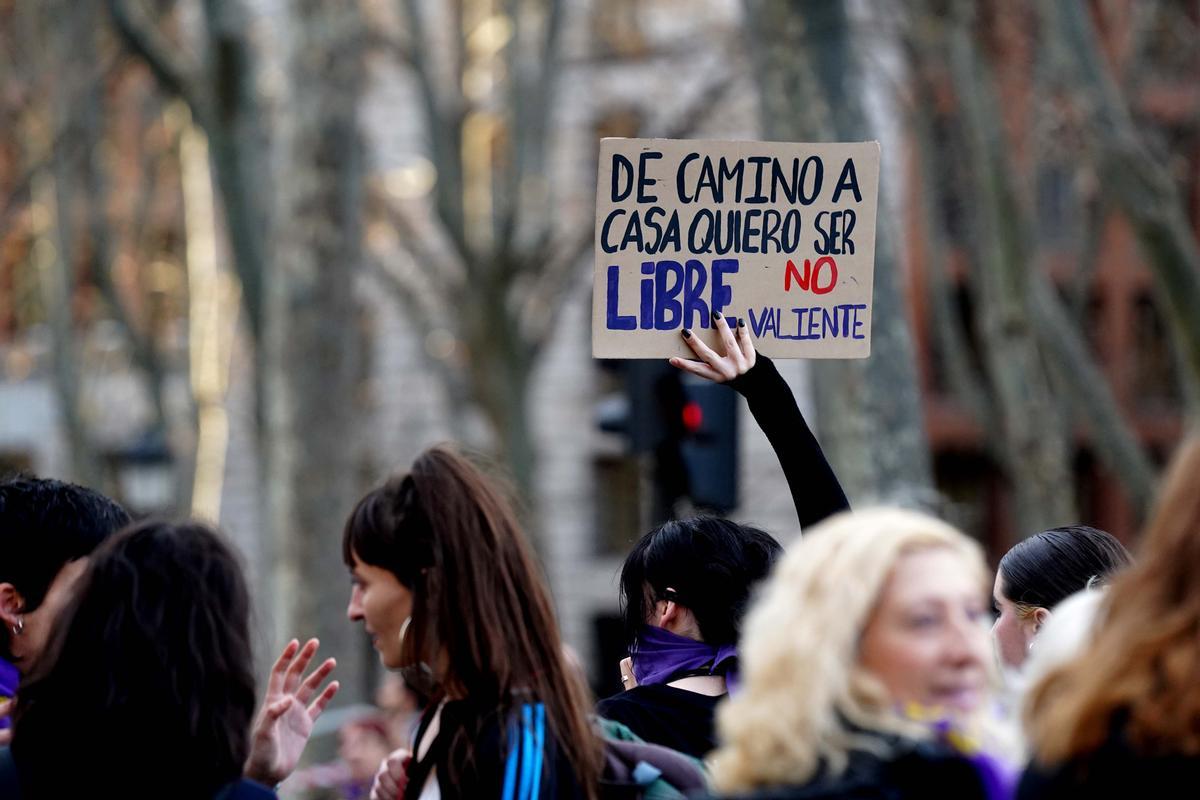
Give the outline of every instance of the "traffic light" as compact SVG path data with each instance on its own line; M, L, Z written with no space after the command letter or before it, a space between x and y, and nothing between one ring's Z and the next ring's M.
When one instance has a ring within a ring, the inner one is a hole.
M631 454L652 456L652 479L654 494L654 519L670 518L678 501L686 498L696 507L724 514L737 505L737 399L732 389L686 375L662 361L652 360L604 361L607 368L622 376L621 389L602 398L597 405L597 425L604 431L623 435Z
M683 376L682 383L684 401L679 413L684 433L680 443L681 456L687 472L688 494L696 507L726 514L737 506L738 442L737 429L737 395L728 387L690 376Z

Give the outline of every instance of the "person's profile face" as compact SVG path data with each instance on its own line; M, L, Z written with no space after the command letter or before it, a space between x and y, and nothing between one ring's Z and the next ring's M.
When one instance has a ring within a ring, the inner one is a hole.
M958 553L948 547L932 547L905 554L898 558L860 640L859 665L882 683L896 705L916 704L925 708L969 713L980 707L986 697L989 682L988 663L990 649L987 625L988 607L975 568Z
M41 604L33 611L21 615L22 625L20 634L9 636L11 654L13 663L23 675L29 674L43 653L54 627L59 621L65 609L75 595L75 591L90 562L87 556L65 563L51 583Z
M386 667L394 669L404 666L401 653L401 632L412 612L413 604L412 594L390 570L363 563L355 553L353 557L351 598L347 610L347 617L353 621L361 621Z
M993 601L998 614L991 630L996 650L1002 663L1007 667L1018 668L1022 666L1028 657L1030 646L1036 634L1036 621L1032 618L1023 618L1018 609L1017 604L1008 598L1002 575L997 571L993 591Z

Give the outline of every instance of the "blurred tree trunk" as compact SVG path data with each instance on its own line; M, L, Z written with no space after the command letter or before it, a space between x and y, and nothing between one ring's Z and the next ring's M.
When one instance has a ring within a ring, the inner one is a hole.
M360 639L344 618L344 598L332 576L344 574L338 533L354 500L360 461L353 428L360 351L353 289L361 258L362 147L357 128L358 107L365 80L363 57L365 42L356 4L289 0L286 31L287 83L277 142L267 126L265 107L256 85L259 56L244 0L204 0L205 32L203 59L193 64L133 0L108 0L113 21L128 46L146 62L165 89L185 100L205 136L254 347L254 372L262 518L271 568L269 599L275 648L292 636L319 635L327 652L338 654L345 698L361 698L364 686Z
M80 196L82 164L89 154L85 148L97 135L86 128L98 121L79 113L77 106L95 70L93 59L83 62L73 57L74 49L93 34L84 15L67 14L53 21L44 8L38 19L47 47L43 72L50 76L50 100L47 117L58 137L50 157L51 169L36 182L34 199L53 225L53 243L45 226L37 257L41 290L52 342L53 382L58 398L59 414L69 454L73 480L91 486L103 487L103 470L85 419L82 392L83 367L79 332L75 324L77 277L76 269L81 235L76 200Z
M356 438L359 343L355 280L360 268L363 147L358 126L358 109L365 82L364 33L356 4L291 0L286 36L288 82L277 142L280 170L276 183L275 272L266 300L264 348L268 387L265 486L269 524L275 548L276 629L279 643L294 635L316 634L341 661L339 673L349 699L360 699L365 682L360 635L345 619L340 536L344 520L355 499L361 455Z
M1017 531L1022 536L1077 520L1068 430L1055 398L1048 371L1039 348L1029 302L1028 287L1035 283L1034 250L1013 183L994 79L979 55L980 44L973 36L972 4L959 0L953 9L948 44L950 71L966 132L965 140L974 210L970 240L974 269L970 272L978 304L977 328L983 351L984 365L998 408L1005 468L1015 490Z
M254 345L256 418L262 438L266 392L263 382L266 371L262 347L264 298L269 280L272 182L269 136L263 102L257 89L257 62L249 16L242 0L204 0L204 60L192 64L179 46L168 38L134 0L107 0L111 18L125 45L145 62L166 92L185 100L194 119L207 135L214 176L219 190L226 231Z
M81 120L80 193L87 198L91 277L127 342L132 359L140 374L151 412L150 426L164 442L173 442L165 399L165 370L151 330L138 319L116 284L113 275L116 257L116 234L109 216L110 196L104 137L105 87L104 81L90 80L83 86L73 107ZM72 39L74 59L90 68L100 61L95 38L103 22L103 8L90 2L79 8L75 14L85 32ZM173 508L188 508L191 469L186 456L172 447L176 468ZM148 204L139 203L142 218L131 221L138 229L145 224L144 216L151 212ZM149 174L153 174L154 164L147 160L140 165ZM143 189L149 191L150 185L148 181Z
M1131 116L1128 105L1101 54L1097 33L1087 4L1078 0L1064 0L1060 2L1036 4L1040 12L1046 45L1054 61L1054 73L1061 76L1071 95L1083 98L1080 104L1090 117L1089 129L1103 176L1102 189L1133 223L1150 266L1155 275L1163 307L1167 310L1181 355L1188 397L1195 397L1200 381L1200 246L1188 221L1183 200L1163 162L1152 154ZM1200 415L1200 409L1192 408L1193 417Z
M933 484L929 448L924 428L915 356L892 225L881 191L875 257L871 357L864 360L812 361L821 440L849 496L856 502L881 501L919 506L933 502ZM865 90L844 3L827 0L798 0L788 3L765 0L747 0L745 6L761 90L765 135L782 141L862 140L873 139L864 102Z
M950 199L946 187L971 184L962 177L968 170L953 145L937 151L929 112L936 104L935 87L939 80L949 80L946 54L951 51L944 22L933 8L917 8L911 17L907 47L916 92L910 109L923 176L927 238L933 243L928 269L940 343L947 354L947 372L951 385L981 421L1000 416L990 398L978 391L975 370L960 351L966 333L939 319L953 312L946 297L941 233L935 221L940 203ZM1025 299L1037 342L1073 405L1081 410L1099 457L1114 473L1121 476L1135 506L1143 509L1151 498L1155 477L1154 469L1121 411L1109 384L1084 341L1075 313L1064 302L1045 273L1035 262L1022 271L1029 283ZM1018 238L1032 247L1032 225L1026 205L1016 204ZM984 430L992 452L1000 463L1008 463L1002 433L985 423ZM1086 294L1092 258L1081 259L1081 275L1076 277L1075 295ZM1006 185L1002 193L1015 195L1010 171L1002 164L999 169L977 164L981 170L994 172ZM1094 252L1095 246L1090 237L1083 244L1084 253ZM1088 231L1095 236L1099 231L1099 225L1089 224ZM1063 420L1066 436L1070 437L1070 421Z
M948 246L942 220L943 204L955 201L946 188L957 184L961 164L956 163L951 148L940 147L935 132L933 110L937 103L935 85L937 70L934 53L939 51L932 18L924 14L917 14L905 43L913 93L908 110L908 119L915 141L921 191L921 232L927 248L926 271L937 355L941 358L948 390L980 423L988 449L998 455L999 437L993 428L983 423L996 415L994 403L984 386L985 381L973 361L968 347L969 337L968 323L958 305L956 295L957 283L950 274Z

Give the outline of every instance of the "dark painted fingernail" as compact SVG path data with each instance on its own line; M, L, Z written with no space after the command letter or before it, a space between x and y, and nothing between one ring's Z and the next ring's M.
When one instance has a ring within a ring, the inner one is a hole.
M712 319L714 323L720 321L722 317L720 313L714 310L712 313Z
M686 339L690 338L692 336L692 332L688 329L684 328L682 332L682 336Z
M745 322L743 319L739 319L738 322L738 327L740 328L744 328L745 326Z

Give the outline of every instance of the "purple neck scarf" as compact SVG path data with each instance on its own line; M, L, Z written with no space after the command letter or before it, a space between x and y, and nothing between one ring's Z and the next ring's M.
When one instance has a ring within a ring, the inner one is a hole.
M0 699L9 699L15 696L19 684L20 676L18 671L10 662L0 658ZM11 726L11 717L0 718L0 730L7 729Z
M731 644L715 646L678 635L659 627L647 625L641 628L631 651L634 675L639 685L664 684L675 678L682 677L680 673L696 673L703 670L710 675L726 673L720 667L731 659L737 659L736 647ZM732 684L733 676L727 675L727 683Z
M15 696L19 683L19 673L16 667L4 659L0 659L0 698L10 698Z

